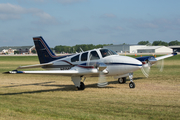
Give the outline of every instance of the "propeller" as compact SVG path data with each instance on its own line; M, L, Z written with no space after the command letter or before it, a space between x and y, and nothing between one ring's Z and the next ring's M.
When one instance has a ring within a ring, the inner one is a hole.
M141 70L145 77L149 77L150 69L150 67L156 63L156 65L158 68L160 72L162 72L164 67L164 60L163 59L158 61L153 57L149 57L148 59L143 62L141 63L143 63L142 68Z
M104 87L108 85L108 82L106 81L106 77L104 73L101 71L99 71L99 76L98 85L96 86L100 87Z
M156 64L160 72L162 72L164 67L164 59L160 60L159 60Z
M141 70L145 77L149 77L150 68L151 66L149 62L147 61L148 62L143 62L143 64Z
M99 72L99 78L97 86L100 87L104 87L108 85L108 82L106 80L106 75L104 75L108 73L107 69L106 71L107 65L105 63L101 62L87 62L86 66L87 65L88 66L92 66L98 70Z
M107 65L103 63L96 63L96 68L97 68L99 72L99 76L98 85L96 86L100 87L104 87L108 85L108 82L106 80L106 75L104 75L108 73L107 69L106 71Z

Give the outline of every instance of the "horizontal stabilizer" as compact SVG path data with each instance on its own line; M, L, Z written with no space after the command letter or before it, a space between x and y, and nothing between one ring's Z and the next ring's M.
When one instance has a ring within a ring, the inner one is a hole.
M50 63L38 64L25 66L20 66L16 69L21 69L34 68L45 66L52 65L54 64L51 62Z

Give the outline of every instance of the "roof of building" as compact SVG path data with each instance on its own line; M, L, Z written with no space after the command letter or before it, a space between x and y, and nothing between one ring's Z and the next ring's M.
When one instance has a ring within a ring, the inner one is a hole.
M139 48L138 50L151 49L157 49L162 47L166 47L164 46L146 46L148 47Z
M171 48L180 48L180 45L176 45L174 46L168 46Z

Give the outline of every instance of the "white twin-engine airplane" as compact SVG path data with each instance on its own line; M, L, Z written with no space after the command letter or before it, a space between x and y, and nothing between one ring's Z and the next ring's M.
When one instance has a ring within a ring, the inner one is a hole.
M75 54L63 56L56 56L51 50L47 44L41 36L33 38L34 42L37 52L39 58L40 64L24 66L20 66L15 70L7 72L5 73L18 74L54 74L61 75L70 76L74 84L78 89L79 90L84 90L85 88L84 81L80 82L84 76L84 80L88 77L99 77L100 78L98 84L99 87L103 87L107 85L107 83L105 79L105 76L114 76L114 78L118 78L118 82L122 84L122 83L126 83L126 78L128 75L130 80L129 87L131 88L135 88L135 85L133 81L133 72L137 70L142 69L142 70L146 77L147 75L146 69L150 70L150 66L151 66L157 62L159 60L173 56L177 54L178 53L174 53L167 55L155 58L152 56L148 56L144 57L134 58L126 56L121 56L119 55L115 52L111 50L102 48L96 49L91 50ZM18 71L19 69L34 68L36 67L41 67L47 70L44 71Z

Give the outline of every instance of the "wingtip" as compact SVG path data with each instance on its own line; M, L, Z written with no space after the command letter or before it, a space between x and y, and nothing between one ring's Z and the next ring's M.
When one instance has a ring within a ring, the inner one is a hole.
M173 56L177 55L177 53L176 52L171 54L173 54Z
M8 74L17 73L17 70L11 70L13 71L3 72L3 74Z
M9 70L8 72L3 72L3 74L10 74Z

